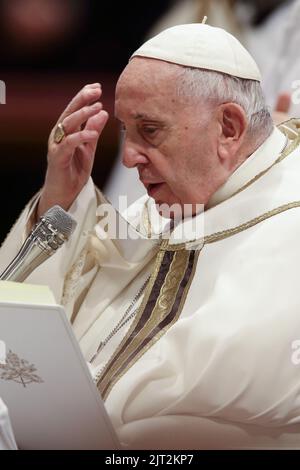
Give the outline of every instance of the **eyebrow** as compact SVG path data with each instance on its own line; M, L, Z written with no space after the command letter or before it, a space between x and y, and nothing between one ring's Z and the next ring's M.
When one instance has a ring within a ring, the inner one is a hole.
M155 116L151 116L146 114L140 113L133 115L133 117L136 121L137 120L143 119L149 121L156 122L160 122L160 120Z
M135 120L142 119L149 119L149 116L148 116L144 114L139 113L137 114L136 114L133 116Z
M154 122L159 122L157 118L156 117L141 113L138 113L133 116L134 121L135 120L140 120L142 119ZM118 117L116 113L114 113L114 117L120 121L122 122L122 120Z
M150 116L146 114L142 114L138 113L133 116L133 119L148 119L150 121L155 121L156 119L152 116Z
M136 114L132 117L136 120L141 119L150 119L150 116L149 116L145 114L137 113L139 114ZM118 117L116 111L114 114L114 117L120 120Z

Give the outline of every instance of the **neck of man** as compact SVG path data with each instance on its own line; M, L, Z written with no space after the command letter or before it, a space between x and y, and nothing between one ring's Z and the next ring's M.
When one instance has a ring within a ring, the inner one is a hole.
M262 132L257 132L253 134L246 135L243 143L235 159L235 164L233 165L231 170L227 176L226 180L220 183L218 187L211 193L207 202L204 207L204 211L205 210L210 207L210 202L212 197L227 181L236 170L257 150L269 137L272 133L274 128L270 130L265 130Z
M244 163L265 141L269 138L273 131L273 128L269 131L258 132L253 135L252 134L245 137L245 140L239 152L236 165L233 168L228 178L236 171L238 167Z

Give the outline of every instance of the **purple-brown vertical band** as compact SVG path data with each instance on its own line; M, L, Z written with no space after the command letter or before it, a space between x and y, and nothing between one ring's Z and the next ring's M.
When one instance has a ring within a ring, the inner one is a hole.
M183 250L178 252L170 251L165 251L162 257L162 252L157 258L158 266L155 267L154 273L156 273L154 278L150 279L151 285L147 292L134 322L123 340L113 356L107 365L100 378L97 385L103 397L106 398L112 387L123 374L169 329L171 325L175 323L179 317L192 279L197 257L194 250Z

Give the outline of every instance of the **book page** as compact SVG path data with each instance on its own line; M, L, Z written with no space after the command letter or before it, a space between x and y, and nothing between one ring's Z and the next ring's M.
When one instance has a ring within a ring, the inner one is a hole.
M48 286L37 285L21 283L6 281L0 281L0 302L8 302L29 304L40 305L57 305L53 294Z

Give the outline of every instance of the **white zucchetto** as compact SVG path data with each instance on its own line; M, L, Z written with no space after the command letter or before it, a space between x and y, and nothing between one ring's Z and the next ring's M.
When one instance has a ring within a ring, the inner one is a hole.
M131 58L138 56L161 60L180 65L216 71L228 74L237 77L259 81L261 81L261 75L257 65L253 58L236 38L226 31L220 28L214 27L202 23L200 24L187 24L174 26L163 31L154 37L147 41L138 49L134 52Z

